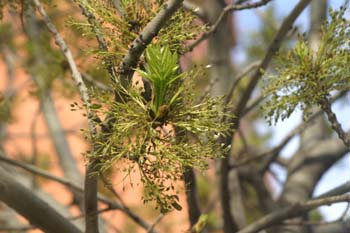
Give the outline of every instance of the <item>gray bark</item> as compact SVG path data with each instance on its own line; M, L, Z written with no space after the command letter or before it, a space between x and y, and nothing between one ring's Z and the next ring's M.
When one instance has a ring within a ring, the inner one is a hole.
M0 200L7 204L7 205L15 210L24 217L32 224L36 226L45 232L50 233L60 233L64 232L75 233L80 233L81 231L64 217L52 208L49 204L45 202L30 190L26 188L21 184L14 180L12 176L9 175L7 171L0 167Z

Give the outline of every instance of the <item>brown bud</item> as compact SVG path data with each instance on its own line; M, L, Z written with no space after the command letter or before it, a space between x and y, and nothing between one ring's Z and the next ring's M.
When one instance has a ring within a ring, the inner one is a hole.
M158 109L157 114L157 118L159 119L163 119L168 115L169 111L169 109L167 105L161 105Z

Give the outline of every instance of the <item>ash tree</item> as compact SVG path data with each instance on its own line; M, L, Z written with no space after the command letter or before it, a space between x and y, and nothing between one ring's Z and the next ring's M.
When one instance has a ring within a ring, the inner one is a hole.
M190 232L350 232L347 208L336 221L326 222L318 207L342 202L349 203L349 184L329 185L329 191L319 195L314 194L316 186L324 174L346 155L350 146L350 135L340 123L332 107L337 101L347 105L350 76L349 68L350 26L346 1L339 9L331 9L325 0L301 0L296 2L287 15L280 16L275 4L278 0L205 1L153 0L144 1L134 0L106 1L99 0L49 1L32 0L28 1L1 0L0 42L2 78L0 97L0 198L5 215L0 217L1 224L0 231L13 232L38 229L44 232ZM10 149L11 138L16 137L11 129L25 113L17 114L23 107L19 101L22 92L29 93L31 100L39 105L33 117L29 139L33 151L28 155ZM68 129L83 139L88 148L78 155L63 126L56 106L57 96L66 100L67 106L76 118L84 122L84 127ZM237 13L257 10L262 27L247 38L235 32L235 25L241 23ZM275 146L268 144L273 135L270 125L289 121L289 117L296 111L302 112L302 121ZM56 201L54 197L44 193L47 182L63 185L72 198L71 204L79 214L74 216L68 206ZM35 131L38 115L42 115L54 150L54 155L40 153L42 142ZM310 5L310 30L303 32L295 24L296 19ZM229 51L245 41L246 62L237 62ZM52 175L44 162L56 155L63 176ZM296 151L287 159L283 151L291 140L299 136L300 140ZM125 200L128 194L122 190L127 186L130 192L138 193L137 207ZM284 172L287 178L280 180L274 169L276 163ZM22 71L30 87L17 84ZM121 223L116 223L114 215L106 213L121 212L123 217ZM258 125L263 123L269 134L259 134ZM85 164L84 175L77 168L81 163ZM28 222L25 226L17 215L23 216ZM173 217L184 216L181 223Z

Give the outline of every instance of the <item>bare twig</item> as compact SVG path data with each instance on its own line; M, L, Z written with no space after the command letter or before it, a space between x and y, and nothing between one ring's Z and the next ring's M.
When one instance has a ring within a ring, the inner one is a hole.
M35 166L23 163L22 162L13 160L8 158L0 151L0 161L8 164L14 166L21 168L36 175L38 175L47 179L49 179L64 185L70 188L76 189L80 191L84 190L83 189L77 185L67 180L60 178L57 177L44 170L40 169Z
M209 84L206 86L204 91L200 97L198 98L197 103L201 103L205 98L206 97L208 96L210 92L213 88L215 84L219 81L219 78L215 78L215 79L210 80Z
M121 197L112 186L113 185L109 183L103 174L100 174L100 177L105 186L118 200L123 206L126 206L125 203Z
M266 162L265 160L263 167L262 165L262 171L266 171L268 164L269 164L276 159L279 154L279 153L290 141L295 135L299 134L304 131L307 127L307 126L311 124L313 120L320 116L322 113L322 111L318 111L310 117L307 121L303 122L291 131L289 133L278 145L271 149L265 152L249 157L236 161L231 167L232 168L237 168L248 164L251 162L264 158L266 158Z
M325 222L327 221L300 221L299 219L297 220L289 220L283 221L282 225L293 226L314 226L327 225L341 222L342 220L336 219L338 220L331 221Z
M59 33L44 9L39 0L33 0L48 29L54 37L56 43L66 58L69 64L72 74L72 76L75 81L86 109L89 128L90 132L90 136L93 141L96 134L96 125L93 119L97 118L91 109L91 103L87 88L84 82L75 62L72 54L70 50L67 46L64 40ZM86 171L85 178L85 202L86 226L86 233L98 233L98 215L96 214L97 208L97 189L98 177L91 175L96 169L95 161L90 161Z
M295 7L290 14L286 17L276 35L271 43L268 48L264 58L263 59L260 64L255 70L246 89L245 89L236 106L233 112L235 116L236 115L238 120L242 113L245 109L247 103L255 87L262 75L262 70L266 69L271 61L274 55L279 49L281 45L283 40L297 18L306 7L312 0L301 0Z
M99 23L95 16L94 16L92 12L90 12L86 6L86 0L80 2L79 6L81 9L83 14L87 19L91 26L91 29L94 34L99 45L99 49L102 51L108 51L108 48L107 43L104 38L100 30L99 29ZM107 65L107 69L109 73L111 76L112 81L116 82L116 79L117 73L114 66L112 61L109 59L105 59L105 61Z
M43 170L34 166L17 161L7 158L0 150L0 161L4 162L10 165L18 167L34 174L42 177L56 182L82 193L84 192L84 189L78 185L66 179L60 178L55 176L50 173ZM122 212L128 216L138 224L145 229L149 229L150 225L146 223L143 219L138 216L125 206L123 206L109 199L103 195L99 194L98 196L98 200L106 204L111 208L122 211Z
M250 72L256 68L257 68L260 63L260 61L255 61L246 67L241 73L237 75L234 82L231 87L230 92L229 90L228 94L225 99L225 105L227 105L232 98L234 93L234 91L241 80Z
M153 232L156 225L160 223L160 222L163 218L165 215L161 214L160 215L159 214L154 222L147 231L147 233L151 233Z
M350 207L350 203L347 203L347 206L344 210L341 216L339 216L339 218L335 221L341 221L345 219L347 215L347 214L349 211Z
M115 209L109 206L108 205L107 207L97 210L96 214L99 214L113 210L115 210ZM85 213L81 214L68 218L71 220L77 220L85 217L85 214L83 214Z
M317 198L322 198L331 196L340 195L345 193L350 192L350 181L348 181L344 183L324 193L318 196Z
M266 97L267 96L265 96L261 94L262 95L260 95L256 97L251 101L252 103L248 106L246 106L246 107L243 112L242 111L241 117L243 117L259 105Z
M294 136L301 133L318 117L323 113L321 110L319 110L311 116L305 121L300 124L295 128L291 131L289 133L278 145L268 151L264 152L260 154L249 157L236 162L235 163L232 167L233 168L239 167L247 164L251 162L262 158L266 158L264 162L262 163L261 168L261 172L265 172L268 168L270 163L276 160L279 153L290 141ZM331 104L340 98L343 97L346 92L340 92L331 100Z
M337 134L349 151L350 147L350 137L342 128L336 117L335 113L332 111L330 101L325 97L320 103L321 108L325 113L327 116L328 120L331 124L331 126Z
M79 92L86 108L88 116L88 120L90 132L93 136L96 132L95 122L90 118L94 115L90 107L91 103L87 88L84 82L81 74L78 69L71 52L66 43L57 30L55 25L54 25L41 4L39 0L33 0L48 29L53 36L57 45L58 45L61 51L66 58L69 64L72 74L72 76L79 90Z
M95 79L90 75L86 73L83 73L82 75L83 79L93 84L95 88L96 87L104 91L112 91L114 90L110 87L99 81Z
M271 1L272 0L261 0L261 1L254 3L248 3L243 5L231 4L227 5L223 10L219 16L214 24L195 41L190 45L187 47L186 51L191 51L199 44L217 30L217 29L222 21L229 12L243 10L257 8L261 6L265 5Z
M231 145L232 149L234 136L234 131L239 127L239 123L242 113L245 109L247 103L250 98L253 91L258 82L262 75L262 70L266 69L272 59L273 55L277 52L281 45L284 38L296 19L310 2L312 0L301 0L292 11L285 19L282 24L274 39L271 43L263 59L260 64L250 78L249 82L246 89L243 92L238 101L237 105L234 106L232 113L235 117L233 120L232 134L220 139L221 143L227 146ZM220 167L221 174L220 175L220 182L221 204L226 222L233 222L231 211L229 207L230 200L229 191L229 181L228 177L230 169L230 156L231 150L225 154L223 159L221 160Z
M330 205L341 202L350 202L350 194L345 194L347 195L342 195L329 197L318 199L314 199L301 203L297 203L266 215L257 221L242 229L237 233L254 233L278 224L287 219L293 218L299 216L304 213L320 206L325 205Z

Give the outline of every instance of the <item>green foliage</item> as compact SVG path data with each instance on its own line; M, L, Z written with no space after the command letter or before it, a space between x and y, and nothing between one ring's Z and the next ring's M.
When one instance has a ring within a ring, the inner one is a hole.
M326 23L322 30L322 38L318 50L314 52L309 47L305 38L300 38L295 47L286 53L280 53L278 56L279 63L277 67L277 74L266 77L265 94L269 96L263 108L267 114L267 118L270 123L274 123L281 119L283 120L289 117L294 110L298 107L308 115L311 106L319 104L321 100L329 96L332 91L340 91L349 89L350 75L350 66L348 65L350 60L350 25L348 20L344 19L345 9L343 6L339 11L334 11L330 10L331 21Z
M5 22L0 24L0 46L6 46L10 48L11 50L15 50L15 47L13 41L14 36L13 25L9 24L11 23L5 23Z
M8 98L4 93L0 92L0 123L9 122L11 121L12 117L11 109L13 104L13 100L12 98Z
M19 8L20 7L24 7L25 4L27 4L27 1L13 0L1 0L0 3L0 20L2 20L4 16L3 11L7 6L11 9L15 10Z
M111 1L93 0L81 1L83 0L75 0L78 4L82 5L90 11L97 19L93 25L86 21L81 22L71 19L68 23L81 31L83 36L95 37L93 28L97 29L105 39L108 47L108 51L97 49L90 51L102 60L108 59L118 66L123 56L126 54L132 43L137 37L147 24L157 13L162 7L164 1L156 0L150 0L146 1L138 0L126 0L122 1L117 5ZM181 8L175 13L161 30L154 40L162 46L167 45L173 51L181 52L184 51L184 46L183 41L193 39L203 29L199 25L194 23L195 16Z
M197 223L192 227L191 232L194 233L199 233L203 232L204 229L208 223L209 217L209 215L205 214L201 214L199 218Z
M95 140L96 149L94 154L87 155L99 161L102 171L109 168L119 161L128 164L122 170L128 174L135 171L139 171L144 189L143 202L156 201L161 212L166 212L174 208L178 209L182 208L178 203L176 183L182 180L182 175L187 168L192 167L202 170L206 169L208 165L208 159L217 158L222 154L222 147L216 143L216 136L228 132L230 125L219 122L224 116L222 109L222 99L205 97L202 103L195 104L196 99L193 93L193 85L186 80L195 78L193 72L178 74L177 54L170 52L169 47L161 47L151 45L146 52L147 62L145 71L139 71L151 82L154 91L152 100L148 102L136 91L132 87L128 90L120 86L115 87L126 96L125 102L116 102L107 95L96 94L96 101L93 105L97 115L108 116L112 129L107 133L101 133ZM168 106L168 113L162 116L161 120L153 113L163 104Z
M152 83L152 110L156 118L164 114L160 110L160 106L166 106L167 109L176 101L183 90L183 88L177 88L176 82L181 80L184 74L178 74L178 58L177 54L171 52L169 47L161 47L156 45L152 45L147 48L146 53L146 59L147 63L145 67L145 71L138 69L137 72Z

